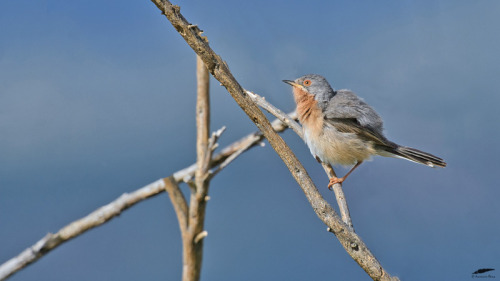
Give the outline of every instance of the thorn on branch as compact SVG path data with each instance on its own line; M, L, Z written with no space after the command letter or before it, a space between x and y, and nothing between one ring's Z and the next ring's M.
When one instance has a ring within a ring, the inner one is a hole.
M198 243L208 235L208 232L204 230L204 231L201 232L196 235L194 239L194 243L196 244Z
M214 135L218 138L226 129L226 127L224 126L212 134Z
M197 36L202 39L203 42L208 44L209 42L207 37L202 35L204 31L199 28L197 24L191 24L187 25L188 30L189 29L193 29Z
M218 146L217 142L220 137L222 134L226 129L226 128L224 125L223 127L216 131L212 133L212 136L210 137L208 146L213 152Z

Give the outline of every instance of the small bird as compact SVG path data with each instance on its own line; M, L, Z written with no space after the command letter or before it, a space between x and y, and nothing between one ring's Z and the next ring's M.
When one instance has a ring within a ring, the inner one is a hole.
M293 81L289 80L282 81L292 86L299 120L303 127L304 139L312 154L317 160L329 165L355 165L343 178L331 177L327 188L337 183L341 183L364 161L375 155L400 158L432 167L446 167L444 160L431 154L413 148L402 146L388 140L383 134L383 121L373 108L368 105L353 92L345 89L335 91L323 76L315 74L308 74Z

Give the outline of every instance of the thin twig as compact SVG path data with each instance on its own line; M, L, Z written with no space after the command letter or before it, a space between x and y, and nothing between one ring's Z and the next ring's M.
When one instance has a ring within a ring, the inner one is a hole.
M91 229L103 224L118 215L131 206L141 201L164 191L166 186L165 179L160 179L129 194L125 193L115 200L106 205L99 208L93 212L86 216L67 225L54 234L50 233L17 256L9 260L0 266L0 280L4 280L11 275L28 265L34 262L47 253L61 244Z
M254 145L254 142L252 138L247 138L246 143L242 143L242 146L228 157L215 169L209 172L209 178L212 178L239 156L244 152Z
M152 0L167 18L192 49L203 59L208 70L228 91L241 108L261 131L272 147L283 161L305 194L312 207L319 218L331 229L347 252L367 273L373 280L398 280L388 274L357 234L350 230L348 226L344 223L335 211L321 195L302 165L281 137L275 133L266 117L252 100L233 76L225 62L208 45L206 38L202 38L198 27L190 28L191 24L180 14L180 7L172 5L168 0Z
M265 98L251 91L245 90L245 93L258 105L263 108L270 113L280 120L293 130L300 138L304 139L303 130L302 128L295 120L279 109L265 100Z
M332 186L332 188L334 193L337 201L343 222L348 226L350 230L354 232L354 229L349 210L348 205L342 188L342 184L337 183ZM322 165L329 178L336 177L337 177L335 172L331 165L329 164L322 163Z
M187 231L188 223L188 206L185 198L183 194L173 176L164 179L165 185L165 190L168 194L173 206L180 226L181 236Z

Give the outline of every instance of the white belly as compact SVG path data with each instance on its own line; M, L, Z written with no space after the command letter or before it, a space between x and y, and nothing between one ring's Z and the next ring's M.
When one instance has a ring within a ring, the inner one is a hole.
M332 165L353 165L357 163L368 159L376 153L371 142L359 139L355 134L349 133L343 133L330 126L326 126L324 129L322 134L317 135L313 135L311 131L304 127L304 139L314 157L319 157L322 162L331 164Z

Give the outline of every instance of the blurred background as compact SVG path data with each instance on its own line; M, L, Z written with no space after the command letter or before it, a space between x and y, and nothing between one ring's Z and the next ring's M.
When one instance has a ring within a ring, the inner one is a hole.
M470 280L472 272L480 268L500 269L500 243L498 169L500 130L498 122L500 59L500 2L496 1L334 1L213 1L176 1L185 17L205 31L214 50L221 55L243 87L265 96L267 100L288 113L295 108L290 87L280 81L315 72L326 77L335 89L350 88L374 107L385 120L386 135L395 142L436 154L449 162L446 169L433 169L402 160L377 157L358 168L344 185L355 229L387 270L403 280ZM195 54L151 1L87 1L33 0L0 2L0 264L18 254L41 238L120 196L195 163ZM302 192L274 151L267 145L245 153L212 180L208 206L202 280L370 280L316 216ZM10 280L181 280L181 241L175 214L165 193L130 208L119 217L55 249L40 260L14 275ZM218 82L211 79L212 130L228 126L220 141L220 148L257 129ZM283 135L331 205L335 204L333 193L326 189L328 179L303 142L291 130ZM337 171L342 176L347 170L340 167Z

